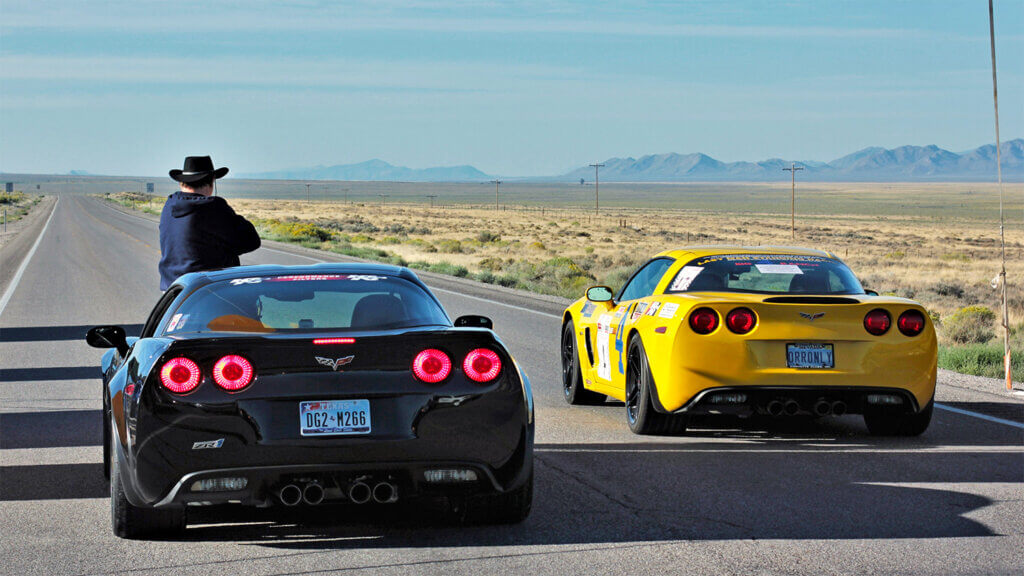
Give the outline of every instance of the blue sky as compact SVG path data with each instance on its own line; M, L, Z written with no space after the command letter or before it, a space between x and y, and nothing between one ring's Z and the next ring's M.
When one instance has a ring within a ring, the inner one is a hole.
M782 158L826 161L870 145L935 144L958 152L994 141L986 0L858 1L561 2L369 1L90 1L2 0L0 7L0 171L62 173L75 168L105 174L160 175L188 154L208 154L237 173L380 159L413 167L466 164L500 175L551 175L607 157L702 151L724 161ZM995 1L1003 140L1024 135L1024 0Z

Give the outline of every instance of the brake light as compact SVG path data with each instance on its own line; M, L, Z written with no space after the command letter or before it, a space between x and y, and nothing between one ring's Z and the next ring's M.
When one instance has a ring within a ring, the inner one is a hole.
M753 311L747 308L737 308L728 313L726 319L726 323L729 330L737 334L745 334L751 331L757 323L757 319Z
M864 327L870 334L878 336L885 334L891 326L891 315L885 310L880 308L872 310L865 315L864 322Z
M925 319L923 314L918 310L911 309L906 311L900 315L897 321L897 325L900 332L907 336L915 336L921 333L925 326Z
M420 352L414 359L412 366L412 370L416 378L427 383L437 383L442 381L448 377L452 368L452 363L447 354L442 351L435 349L427 349Z
M190 392L196 388L200 382L201 374L199 367L195 362L187 358L181 357L177 357L166 362L162 367L160 372L160 376L163 386L172 392L180 394L184 394Z
M343 337L339 338L318 338L313 340L313 345L349 344L354 344L356 340L350 337Z
M463 364L463 372L472 380L479 383L484 383L492 381L499 375L502 365L500 358L497 353L491 350L483 348L478 348L469 352L465 358Z
M223 389L228 391L233 392L243 389L251 383L253 379L254 371L250 362L241 356L235 355L229 355L223 357L215 363L213 370L213 377L216 384Z
M708 334L712 332L718 327L719 319L717 312L710 308L703 307L697 309L690 315L689 322L693 331L699 334Z

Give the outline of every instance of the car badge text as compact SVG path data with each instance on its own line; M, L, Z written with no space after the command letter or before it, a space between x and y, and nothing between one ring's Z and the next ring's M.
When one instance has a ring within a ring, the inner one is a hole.
M221 448L224 443L224 439L222 438L217 440L201 441L195 442L192 447L193 450L206 449L214 449Z
M826 314L823 312L813 313L799 312L800 316L808 320L813 322L815 320L821 318Z
M326 358L317 356L315 358L319 364L330 367L333 370L337 371L342 366L350 364L354 359L354 355L334 359Z

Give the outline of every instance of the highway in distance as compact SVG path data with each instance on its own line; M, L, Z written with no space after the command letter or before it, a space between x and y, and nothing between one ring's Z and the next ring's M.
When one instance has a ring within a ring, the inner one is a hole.
M0 294L11 288L0 314L0 574L318 574L363 572L375 574L826 574L1021 574L1024 561L1024 404L1001 393L996 381L987 392L946 371L940 377L937 409L930 429L920 438L870 438L859 416L763 429L729 420L695 422L692 430L679 437L640 437L629 433L621 403L571 408L562 399L559 361L560 305L550 299L424 274L451 315L484 314L530 376L536 401L536 488L533 512L526 522L512 526L460 526L441 520L436 510L406 505L308 508L300 525L294 516L263 511L235 511L219 520L205 509L194 515L183 541L125 541L111 535L108 485L103 476L99 351L85 345L85 330L96 324L122 324L135 334L159 296L157 224L149 219L121 212L92 196L61 194L50 219L24 232L40 239L25 264L5 256ZM242 263L302 264L343 258L268 243Z

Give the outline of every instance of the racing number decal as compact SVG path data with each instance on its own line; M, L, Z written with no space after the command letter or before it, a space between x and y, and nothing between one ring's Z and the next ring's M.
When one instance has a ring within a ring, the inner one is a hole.
M596 343L597 353L597 364L596 368L598 378L611 381L610 351L610 341L614 333L613 322L614 320L612 314L603 314L598 318L597 325Z

